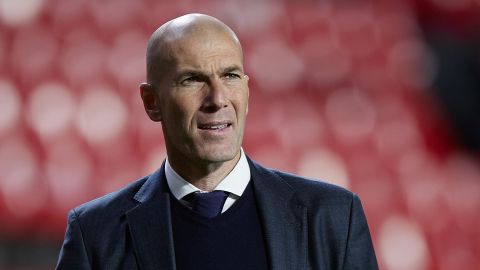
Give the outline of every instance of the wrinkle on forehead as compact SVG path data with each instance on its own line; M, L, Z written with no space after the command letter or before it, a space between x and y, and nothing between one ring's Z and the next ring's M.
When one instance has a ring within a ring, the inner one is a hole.
M207 15L199 14L188 14L174 19L164 24L155 31L150 38L147 49L147 80L151 83L157 80L158 74L162 74L169 67L175 64L175 58L173 55L172 49L180 45L184 45L184 41L192 38L206 41L219 40L230 40L238 49L243 61L243 54L240 43L236 35L227 25L215 18Z

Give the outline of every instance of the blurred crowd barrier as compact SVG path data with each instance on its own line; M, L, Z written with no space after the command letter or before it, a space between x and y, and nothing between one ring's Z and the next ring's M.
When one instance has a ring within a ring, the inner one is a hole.
M250 76L250 107L244 144L247 154L265 165L344 186L359 194L364 205L381 269L394 270L467 270L480 269L480 167L475 142L471 127L478 126L478 72L461 73L465 63L458 61L464 47L477 39L480 1L469 0L383 1L250 1L0 0L0 269L52 269L63 238L68 210L76 205L117 189L159 167L165 156L161 128L144 114L137 85L145 79L145 49L150 33L165 21L186 13L198 12L216 16L232 27L240 37L244 49L246 73ZM472 52L463 58L479 62L480 50L472 48Z

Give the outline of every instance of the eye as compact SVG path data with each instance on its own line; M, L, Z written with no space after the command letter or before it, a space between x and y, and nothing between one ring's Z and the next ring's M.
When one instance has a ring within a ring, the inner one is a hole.
M201 78L198 76L190 76L183 78L180 80L180 84L183 85L191 85L198 82L201 82Z
M225 78L229 80L235 79L239 79L242 77L238 74L234 73L226 73L225 76Z

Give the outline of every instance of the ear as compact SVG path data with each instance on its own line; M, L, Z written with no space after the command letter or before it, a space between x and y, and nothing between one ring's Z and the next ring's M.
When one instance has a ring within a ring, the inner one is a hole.
M246 115L248 115L249 105L249 76L245 74L244 76L245 76L247 87L247 100L246 111Z
M154 87L150 84L146 83L141 83L139 87L140 91L141 98L142 98L145 110L147 114L152 121L158 122L162 120L160 108L160 105L159 98L156 92Z

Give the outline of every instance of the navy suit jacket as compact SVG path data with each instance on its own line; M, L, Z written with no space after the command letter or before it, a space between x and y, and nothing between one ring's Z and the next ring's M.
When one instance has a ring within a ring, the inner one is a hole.
M356 269L369 270L378 268L366 219L359 198L354 194L342 188L322 182L309 180L293 175L265 168L249 159L254 192L262 222L270 269L279 270L314 269ZM60 253L57 269L61 270L92 269L96 270L137 269L148 270L175 269L175 260L170 211L170 195L163 166L153 174L137 181L120 190L77 207L70 212L65 239Z

